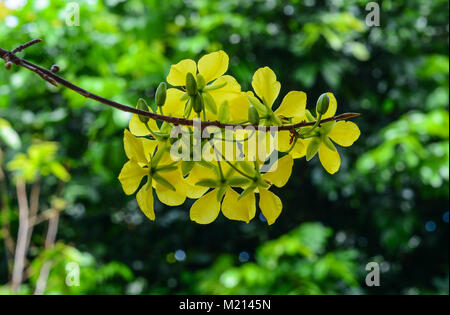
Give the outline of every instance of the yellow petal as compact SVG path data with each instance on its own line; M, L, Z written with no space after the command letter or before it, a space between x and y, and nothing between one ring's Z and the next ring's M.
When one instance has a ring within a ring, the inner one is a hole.
M282 210L282 203L279 197L273 193L266 189L259 187L259 191L260 197L259 206L261 210L269 225L273 224L276 220L280 214Z
M163 107L164 114L168 116L181 117L183 116L185 105L187 101L188 100L181 100L181 99L184 94L184 92L180 90L173 88L171 88L167 90L166 95L166 101L164 106Z
M334 116L337 110L337 102L335 97L333 93L329 92L327 92L327 93L329 97L329 107L327 111L322 117L322 119L323 119Z
M296 159L304 157L306 154L306 146L303 140L298 139L297 142L294 147L290 153L290 155L294 158L292 159Z
M291 146L291 141L292 135L291 137L291 132L287 130L282 130L278 132L278 137L277 150L281 152L285 152L288 151Z
M196 222L200 224L208 224L214 221L217 217L220 211L220 203L217 199L217 190L215 189L204 195L196 201L195 201L190 210L190 216L191 220Z
M171 172L166 172L159 174L177 189L174 191L167 187L155 181L155 190L157 194L159 200L163 203L170 206L175 206L180 205L185 202L186 196L186 187L184 183L184 180L179 169Z
M231 121L237 123L241 122L249 120L248 119L248 108L250 104L246 93L245 92L241 92L235 97L229 101L229 105L230 111Z
M278 187L282 187L286 184L290 177L292 172L293 162L292 155L288 154L283 157L275 162L274 164L268 172L262 175L263 179L267 180L272 184Z
M204 78L206 83L208 83L215 79L219 78L221 76L227 71L229 62L229 57L224 51L220 50L221 51L214 52L206 55L201 58L198 63L198 68L199 72Z
M222 203L222 212L224 216L231 220L243 221L247 223L254 218L256 212L255 195L252 193L239 200L239 194L232 189L228 188Z
M219 108L221 104L225 101L229 102L233 99L237 97L241 94L241 88L239 84L233 76L225 75L218 78L214 83L214 85L219 85L227 83L221 88L213 90L208 91L214 100L218 108Z
M135 114L133 114L130 120L129 124L129 128L131 133L136 136L146 136L150 133L146 127L146 125L139 119L139 115ZM148 122L149 127L153 130L158 130L158 128L155 120L150 119ZM150 113L151 111L151 107L150 109L147 105L147 109Z
M134 136L126 129L124 131L124 148L127 156L130 160L133 159L137 162L139 163L146 164L148 161L145 155L141 139Z
M155 218L154 207L153 192L151 186L147 191L146 189L147 185L144 185L139 191L136 196L137 201L139 206L141 210L145 215L148 218L153 221Z
M208 178L212 179L216 177L215 173L212 169L203 166L197 163L196 162L194 166L185 180L186 185L187 197L194 199L197 199L204 195L209 188L207 187L200 186L194 185L198 182L203 179L207 179Z
M319 158L323 166L328 173L333 174L337 172L340 166L341 161L340 159L339 152L330 150L326 145L322 144L321 143L319 150Z
M338 121L334 127L328 135L333 141L342 146L346 147L350 146L358 139L360 135L360 131L358 127L355 123L348 121Z
M306 93L297 91L290 91L284 98L279 108L275 112L276 115L283 116L289 118L300 118L305 115L306 105L307 98Z
M281 87L280 82L277 81L275 73L268 67L260 68L255 72L252 81L252 85L255 92L270 108L272 106L279 93Z
M174 65L172 65L169 73L167 77L167 82L173 86L185 86L186 84L186 77L187 73L191 73L195 76L197 71L197 67L196 62L190 59L185 59Z
M147 160L150 160L150 157L154 154L156 146L158 145L158 141L144 138L140 138L140 139L142 142L143 147L144 151L144 154Z
M123 167L120 173L118 178L121 183L122 187L124 191L127 195L133 194L137 189L143 177L148 174L148 168L147 170L138 165L134 160L129 160Z

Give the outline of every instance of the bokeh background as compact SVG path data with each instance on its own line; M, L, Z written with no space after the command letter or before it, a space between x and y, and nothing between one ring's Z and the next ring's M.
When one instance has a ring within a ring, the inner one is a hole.
M248 224L226 220L221 216L213 224L202 226L189 221L190 201L173 209L156 202L157 221L149 222L141 213L134 198L123 193L117 176L126 159L121 140L130 115L86 99L66 89L52 87L25 69L0 70L0 227L0 294L10 294L14 246L18 228L18 200L25 186L30 206L37 216L25 261L25 275L19 293L77 294L448 294L449 290L449 77L449 33L448 0L380 0L380 27L368 27L365 22L367 1L349 0L238 0L222 1L198 0L150 1L96 0L74 1L80 5L80 25L69 27L66 23L68 1L31 0L0 0L0 47L10 49L36 37L45 41L18 55L47 67L58 64L64 77L100 95L132 105L142 96L151 102L158 83L165 80L171 64L185 58L197 59L206 52L223 49L230 55L230 73L236 77L244 89L249 89L253 72L259 67L269 66L276 72L282 85L281 95L293 89L306 91L311 108L321 93L332 90L338 100L338 112L361 112L362 116L355 120L363 134L350 149L340 150L343 165L333 177L325 172L316 157L309 163L297 160L289 184L275 192L283 199L284 209L277 222L269 227L260 216ZM381 271L381 286L366 287L366 263L378 261ZM80 286L70 286L71 282L69 266L80 266ZM43 286L37 279L46 265L49 275ZM49 225L58 230L55 239L47 237Z

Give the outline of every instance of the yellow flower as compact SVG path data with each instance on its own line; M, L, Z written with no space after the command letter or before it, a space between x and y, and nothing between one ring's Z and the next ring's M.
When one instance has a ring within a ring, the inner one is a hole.
M312 138L304 140L307 147L306 157L308 161L313 158L318 151L320 162L328 173L333 174L339 170L341 162L339 154L336 148L331 140L332 140L339 145L345 147L351 146L360 136L360 131L358 127L355 123L348 121L333 121L322 124L319 128L317 135ZM337 107L336 99L332 93L327 93L330 98L330 103L328 111L321 118L327 118L335 115Z
M144 138L138 138L134 136L125 128L124 135L124 146L126 154L129 160L123 167L118 177L124 191L128 195L133 194L138 188L144 177L147 177L147 181L137 193L136 198L139 206L143 213L151 220L155 219L153 204L153 187L160 201L168 205L174 206L182 204L186 198L186 190L181 172L178 166L179 162L172 162L169 155L164 146L154 153L157 146L157 141L151 140Z
M305 114L307 97L305 92L297 91L290 91L283 99L280 106L274 111L271 110L274 102L278 96L281 86L276 77L275 73L269 67L265 67L257 70L253 76L252 85L257 96L262 100L262 104L258 104L258 99L250 97L258 111L262 119L264 119L268 125L279 125L287 123L290 124L299 122L305 119ZM305 154L305 148L303 142L298 139L293 145L290 131L284 130L278 132L277 150L284 152L288 151L293 158L302 158Z
M209 120L217 119L217 113L220 107L224 102L232 99L240 95L241 87L233 77L228 75L224 75L228 68L229 61L229 57L224 51L220 50L203 56L197 63L190 59L185 59L174 65L172 65L166 81L173 86L185 88L186 84L186 77L188 73L193 74L196 81L199 93L203 97ZM176 88L169 88L167 92L166 104L164 106L164 113L171 116L180 117L184 116L187 98L184 91ZM188 118L192 118L193 112Z
M255 216L256 211L254 195L248 195L239 200L239 194L230 187L228 187L224 195L223 202L221 202L222 198L218 199L217 196L220 192L217 188L207 193L193 203L190 212L190 219L200 224L208 224L214 221L218 216L221 209L224 216L231 220L236 220L243 221L247 223Z

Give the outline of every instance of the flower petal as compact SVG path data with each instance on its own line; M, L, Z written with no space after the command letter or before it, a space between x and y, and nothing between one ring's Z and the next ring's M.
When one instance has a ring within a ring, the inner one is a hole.
M282 159L277 160L268 172L262 175L263 179L268 181L272 184L278 187L282 187L286 184L290 177L292 172L293 162L292 155L288 154L281 158Z
M241 122L249 120L248 119L248 108L250 104L247 95L248 94L244 92L240 92L236 97L232 98L229 102L229 106L231 118L231 121L237 123Z
M130 133L126 128L124 131L124 146L125 152L127 156L130 160L133 159L138 163L147 164L148 161L145 156L143 145L141 139L137 138Z
M282 203L279 197L270 191L266 189L259 187L259 191L260 197L259 206L261 210L269 225L273 224L276 220L280 214L282 210Z
M217 199L217 188L200 197L197 201L195 201L190 210L190 216L191 220L196 222L200 224L208 224L214 221L217 217L220 211L220 203Z
M237 97L241 94L241 87L234 77L228 75L224 75L217 79L214 83L214 85L220 85L225 84L223 87L216 89L208 91L214 100L218 108L219 108L221 104L225 101L229 101Z
M336 173L339 169L341 162L339 154L337 151L333 151L329 149L326 145L322 144L319 149L319 158L323 166L328 173L332 174Z
M152 188L146 189L148 185L144 185L139 191L136 196L137 201L140 208L147 218L153 221L155 218L154 207L153 192Z
M355 123L348 121L338 121L334 127L328 135L333 141L342 146L346 147L350 146L358 139L360 135L360 131L358 127Z
M148 171L140 166L133 160L129 160L123 167L118 177L124 191L128 195L133 194L137 189L143 177L147 175Z
M187 73L192 73L195 77L195 75L197 71L197 67L196 62L190 59L185 59L174 65L172 65L169 73L167 77L167 82L173 86L185 86L186 84L186 77Z
M299 139L298 138L297 142L294 147L290 153L290 155L294 158L292 159L296 159L304 157L306 154L306 146L303 140Z
M279 108L275 112L276 115L283 116L289 118L302 118L305 114L307 98L306 93L297 91L291 91L284 97L282 102Z
M275 73L268 67L260 68L255 72L252 81L252 85L255 92L270 108L272 106L279 93L281 87L280 82L277 81Z
M221 76L227 71L229 62L229 57L224 51L220 50L220 51L215 52L205 55L199 60L198 64L198 68L199 72L204 78L206 83L208 83L215 79L219 78Z
M179 169L171 172L165 172L160 175L171 184L176 190L174 191L169 188L168 187L157 182L155 184L155 190L157 194L159 200L163 203L170 206L175 206L180 205L185 202L186 196L186 187L184 183L184 180Z
M337 110L337 102L335 97L333 93L329 92L327 92L327 93L329 97L329 107L326 113L324 115L323 113L322 119L328 118L334 116Z
M188 100L183 100L181 99L185 92L182 91L178 89L172 88L171 88L167 90L166 95L166 101L163 107L164 114L169 116L178 117L182 117L184 112L185 105L187 101Z
M129 128L131 133L136 136L146 136L150 134L144 123L140 120L138 115L134 114L133 114L130 120L129 124ZM154 120L150 119L148 122L149 127L153 130L158 130L157 124Z
M212 179L216 176L215 172L211 169L203 166L197 163L196 162L194 166L185 180L186 185L187 197L194 199L197 199L204 195L208 190L208 187L194 185L198 182L203 179Z
M231 220L235 220L242 221L249 223L254 217L256 212L255 195L252 193L244 197L240 200L238 200L239 194L231 188L228 188L222 203L222 212L224 216Z

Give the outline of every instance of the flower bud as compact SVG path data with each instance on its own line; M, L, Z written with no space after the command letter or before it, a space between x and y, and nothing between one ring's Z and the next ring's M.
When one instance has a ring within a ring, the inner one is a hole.
M329 107L329 97L327 93L321 94L317 101L316 106L316 110L317 114L322 115L326 113Z
M191 98L191 100L193 104L193 108L194 110L197 114L202 112L203 108L203 99L201 95L197 94Z
M197 83L192 73L187 73L186 78L186 87L187 91L190 96L195 96L197 93L198 92Z
M260 120L259 114L258 113L256 109L253 105L250 105L248 109L248 119L250 123L254 125L258 125Z
M167 88L167 86L165 82L161 82L158 87L155 94L155 101L156 105L160 107L164 105L166 100Z
M137 105L137 109L141 110L149 112L148 111L148 106L144 99L140 98L138 101ZM141 122L146 123L149 121L149 117L139 115L139 118Z

